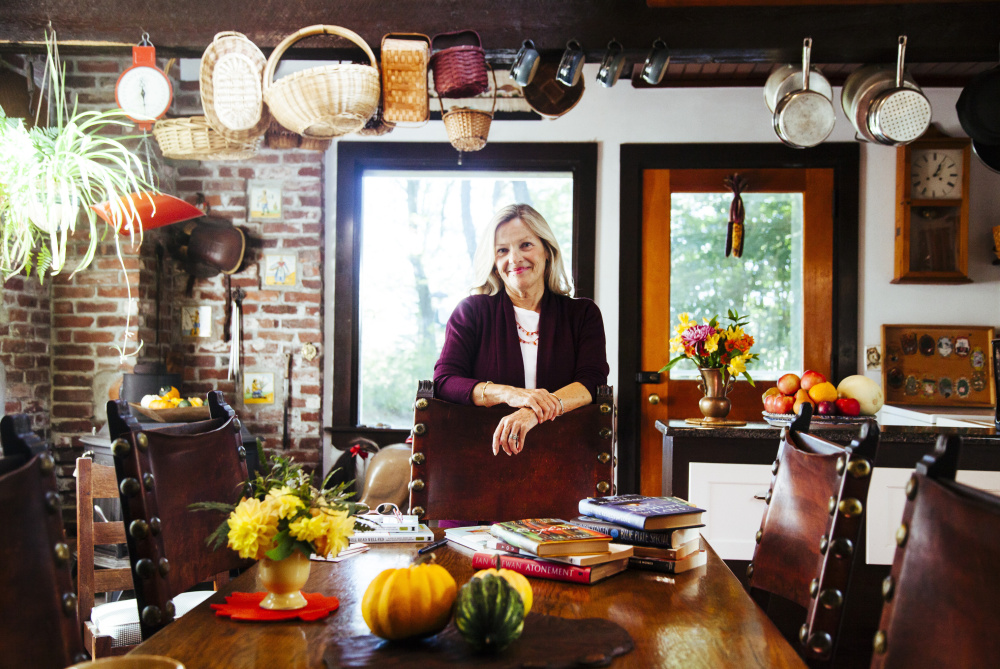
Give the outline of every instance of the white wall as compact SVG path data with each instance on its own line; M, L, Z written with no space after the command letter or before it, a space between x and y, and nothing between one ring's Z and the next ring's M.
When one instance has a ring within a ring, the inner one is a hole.
M491 128L490 142L597 142L599 146L596 299L605 317L612 384L617 385L619 241L619 146L624 143L777 142L760 88L707 89L634 89L627 80L608 90L595 83L597 65L585 66L586 91L578 106L557 120L537 122L496 121ZM1000 175L987 170L976 158L972 158L969 269L972 285L890 285L893 273L895 201L895 148L863 144L861 153L859 346L880 344L881 324L898 323L989 325L1000 329L1000 267L991 265L992 226L1000 224ZM947 135L963 136L954 107L959 89L927 89L936 122ZM374 141L446 142L447 136L442 123L435 122L418 129L398 129ZM840 88L836 89L837 126L828 141L854 142L854 130L839 107Z

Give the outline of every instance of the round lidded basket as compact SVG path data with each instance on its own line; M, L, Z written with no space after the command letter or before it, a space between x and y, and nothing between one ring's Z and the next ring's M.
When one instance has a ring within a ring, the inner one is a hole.
M473 152L481 150L486 145L496 105L497 90L495 72L490 68L493 79L493 100L492 107L490 112L467 108L456 108L448 111L444 110L442 98L438 97L442 112L442 116L450 143L460 152Z
M379 72L374 55L366 42L354 32L337 26L319 24L301 29L284 39L274 50L268 60L263 77L264 99L274 117L285 127L303 136L318 139L329 139L361 129L376 110L380 94ZM285 51L295 43L308 36L328 34L346 38L361 47L370 60L371 65L347 64L325 65L294 73L272 82L277 66Z
M270 124L271 116L264 104L262 82L263 72L267 62L259 48L239 32L219 32L202 56L199 81L201 98L206 118L213 129L227 139L237 142L248 142L264 135Z
M213 129L204 116L196 116L188 118L161 119L153 126L153 133L165 158L183 160L240 160L250 158L256 154L259 144L259 138L246 142L234 142L227 139Z

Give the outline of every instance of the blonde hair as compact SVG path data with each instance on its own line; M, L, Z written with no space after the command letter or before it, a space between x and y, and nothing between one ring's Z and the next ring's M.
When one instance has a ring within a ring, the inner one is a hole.
M472 269L474 286L470 292L476 294L495 295L502 289L503 283L496 270L495 255L495 240L496 230L502 225L519 218L531 232L540 239L545 249L547 258L544 275L546 286L552 293L571 296L572 286L564 267L563 258L559 245L549 225L542 215L528 204L510 204L497 211L482 233L473 261Z

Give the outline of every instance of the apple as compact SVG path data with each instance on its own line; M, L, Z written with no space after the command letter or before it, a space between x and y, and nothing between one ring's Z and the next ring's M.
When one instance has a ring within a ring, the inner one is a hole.
M837 400L835 404L840 413L845 416L859 416L861 413L861 406L857 399L843 397Z
M818 384L827 382L827 378L822 374L811 370L807 370L802 375L800 384L801 388L807 391L811 389L814 386Z
M779 378L777 385L778 390L783 394L792 396L800 389L800 377L797 375L792 373L788 373Z
M810 404L814 409L816 408L815 403L810 397L806 389L801 389L795 394L793 402L793 412L798 415L799 411L799 407L804 403Z
M839 397L854 399L860 404L861 413L867 415L874 415L880 410L884 402L884 394L880 385L871 379L863 375L851 375L841 381L837 388Z
M817 405L817 414L831 416L838 415L839 411L834 401L820 401Z
M775 409L774 413L785 414L793 413L794 403L794 398L789 395L777 395L773 401L773 405Z
M764 410L771 413L776 413L774 406L774 399L777 395L771 394L773 395L766 395L763 399Z

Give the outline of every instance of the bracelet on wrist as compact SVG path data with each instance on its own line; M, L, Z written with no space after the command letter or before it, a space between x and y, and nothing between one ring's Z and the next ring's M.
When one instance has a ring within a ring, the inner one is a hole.
M493 382L491 381L486 381L481 389L481 393L480 397L482 406L486 406L486 397L485 395L487 386Z
M560 414L558 415L562 415L565 411L565 407L562 399L557 396L552 395L558 400L560 407Z

